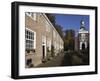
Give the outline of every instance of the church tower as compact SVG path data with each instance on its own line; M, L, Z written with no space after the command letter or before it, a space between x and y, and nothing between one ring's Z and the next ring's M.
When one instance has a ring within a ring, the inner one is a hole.
M79 50L83 50L87 48L88 46L89 38L89 34L85 27L85 22L86 21L82 20L80 22L80 28L78 34L79 39L78 37L79 47L78 45L79 49Z

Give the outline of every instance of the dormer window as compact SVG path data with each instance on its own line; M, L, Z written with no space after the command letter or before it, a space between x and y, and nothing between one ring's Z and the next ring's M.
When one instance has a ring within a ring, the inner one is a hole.
M36 13L32 12L26 12L25 14L30 17L35 21L36 21Z

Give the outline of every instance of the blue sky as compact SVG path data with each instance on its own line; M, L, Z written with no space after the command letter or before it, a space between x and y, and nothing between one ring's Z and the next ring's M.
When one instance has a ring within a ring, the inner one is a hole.
M56 23L62 26L63 28L63 30L69 29L73 29L77 32L80 28L80 21L83 20L85 21L85 26L86 30L90 31L89 30L89 15L78 15L64 14L51 14L54 15L56 19Z

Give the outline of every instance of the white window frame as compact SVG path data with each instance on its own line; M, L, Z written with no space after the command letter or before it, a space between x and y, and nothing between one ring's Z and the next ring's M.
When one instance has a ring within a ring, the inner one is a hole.
M33 45L34 48L32 49L36 49L36 32L26 27L25 30L26 30L30 31L34 33L34 41L33 39L34 43L33 41L34 45L33 43L34 47ZM26 36L25 39L26 41Z

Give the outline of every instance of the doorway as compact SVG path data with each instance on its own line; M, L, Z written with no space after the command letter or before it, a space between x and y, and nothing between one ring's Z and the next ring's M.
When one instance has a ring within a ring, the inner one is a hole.
M85 48L85 44L83 42L82 44L82 50L86 49Z
M45 59L45 45L42 45L42 52L43 56L42 59Z
M46 37L44 36L42 36L42 62L45 62L46 56Z

